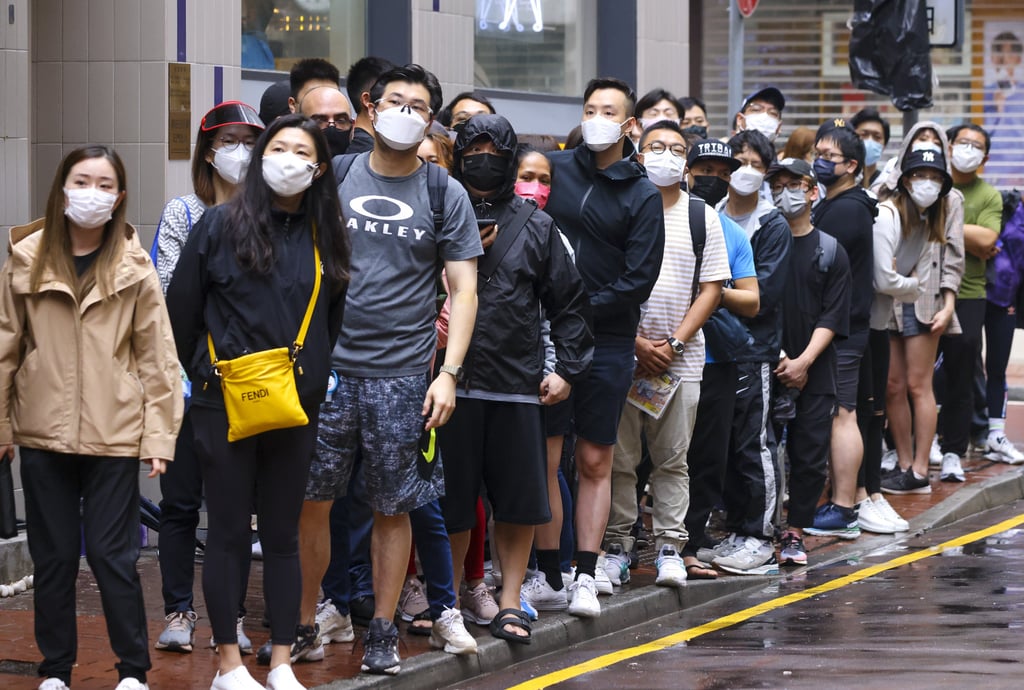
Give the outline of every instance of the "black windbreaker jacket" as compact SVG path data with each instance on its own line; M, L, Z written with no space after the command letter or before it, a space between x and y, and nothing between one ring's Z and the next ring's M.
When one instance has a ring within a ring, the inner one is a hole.
M212 371L206 335L211 332L218 359L230 359L249 353L292 345L297 335L314 286L314 259L312 233L304 212L289 214L275 210L273 244L275 259L273 271L267 276L242 271L226 233L227 206L209 208L194 228L184 248L167 291L166 299L179 358L192 382L192 404L223 408L220 381ZM342 324L345 290L323 274L319 295L303 347L296 361L296 383L303 408L315 410L323 402L330 373L330 354Z
M760 295L760 310L754 318L743 319L755 340L747 352L737 357L737 362L770 362L773 367L778 360L781 348L782 323L783 315L782 300L789 274L789 262L793 239L789 224L778 210L773 210L760 218L761 225L751 238L752 249Z
M603 170L596 170L593 152L582 145L573 150L552 152L548 156L553 168L551 194L545 210L553 217L570 241L576 256L576 264L590 297L595 334L635 338L640 318L640 305L647 300L660 273L664 247L665 230L661 195L640 164L628 158L620 160Z
M552 217L535 207L525 226L519 233L488 280L478 275L478 306L473 335L464 364L465 376L460 386L462 390L537 396L543 376L544 354L541 338L541 306L550 324L550 335L554 344L557 360L555 371L569 383L574 383L588 372L593 354L593 338L589 318L589 303L583 283L562 241ZM516 143L514 132L506 120L499 116L479 115L469 120L456 141L454 163L457 178L461 178L462 152L469 143L481 136L489 137L500 151L511 153ZM499 231L514 232L513 220L522 207L536 205L512 194L517 171L510 165L508 177L493 197L484 200L472 198L478 217L495 218ZM487 254L497 245L492 245L477 262L484 264Z

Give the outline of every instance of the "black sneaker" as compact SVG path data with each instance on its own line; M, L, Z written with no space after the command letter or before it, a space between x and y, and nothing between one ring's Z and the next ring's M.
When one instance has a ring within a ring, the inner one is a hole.
M883 493L896 494L931 494L931 489L928 476L920 479L915 477L912 469L908 469L904 472L881 479L881 489Z
M398 652L398 630L391 621L383 618L374 618L370 622L364 638L364 652L361 668L363 672L374 674L396 675L400 670L400 658Z
M324 653L323 644L319 634L319 626L306 626L298 625L296 629L296 638L291 647L291 662L304 661L320 661L324 659ZM272 653L272 644L270 639L257 650L257 664L266 666L270 664Z

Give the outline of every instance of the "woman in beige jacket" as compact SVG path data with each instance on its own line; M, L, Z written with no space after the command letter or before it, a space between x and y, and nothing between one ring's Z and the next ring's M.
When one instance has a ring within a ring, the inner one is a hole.
M139 554L139 459L152 466L151 477L162 473L171 459L184 405L174 343L158 277L134 230L125 220L125 172L120 157L106 146L89 146L73 150L60 164L51 188L44 218L11 230L10 255L0 277L0 454L13 456L15 443L20 447L29 547L34 563L36 641L44 658L39 668L42 690L67 689L76 655L75 593L80 551L80 531L84 532L86 555L99 587L111 645L118 658L119 690L143 689L150 664L142 590L135 564Z

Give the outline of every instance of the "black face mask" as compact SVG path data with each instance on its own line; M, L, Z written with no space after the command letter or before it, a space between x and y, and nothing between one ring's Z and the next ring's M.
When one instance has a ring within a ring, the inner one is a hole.
M510 162L509 158L490 153L481 153L463 157L462 179L468 185L481 192L490 192L498 189L507 179Z
M691 125L681 130L684 135L693 134L702 139L708 139L708 131L707 126L697 125Z
M689 189L689 193L702 199L709 204L713 206L720 202L728 192L729 186L729 182L720 177L716 176L694 176L694 185Z
M350 131L344 131L330 126L322 130L327 141L330 153L332 157L345 154L350 143Z

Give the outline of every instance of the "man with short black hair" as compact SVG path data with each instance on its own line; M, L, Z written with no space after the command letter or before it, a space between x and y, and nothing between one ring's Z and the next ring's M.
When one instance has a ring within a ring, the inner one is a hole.
M609 514L612 459L617 427L632 379L635 335L640 318L640 306L649 296L661 269L665 233L661 196L639 164L622 156L633 147L627 136L634 124L635 94L629 85L616 78L592 79L585 90L582 126L584 145L572 150L549 153L554 180L546 209L573 245L579 271L590 296L595 344L593 362L589 376L575 385L571 398L557 407L563 416L561 433L577 432L576 458L579 477L576 516L577 540L577 575L570 589L569 613L584 617L600 616L596 581L600 547Z
M633 390L639 393L646 386L668 385L672 392L656 414L631 404L623 410L619 423L611 476L611 508L604 539L608 576L626 583L629 578L629 554L634 544L630 531L637 519L636 482L645 438L653 467L648 480L652 502L658 585L681 587L688 577L681 553L689 540L685 524L689 499L688 452L694 427L705 355L702 326L719 302L723 282L730 276L723 234L717 213L699 198L693 199L680 189L688 149L681 129L674 121L662 120L646 128L640 139L640 161L662 196L665 228L665 255L662 269L648 300L635 340L636 369ZM696 241L691 220L699 218L704 236ZM694 248L697 242L704 248L699 267Z
M687 96L679 99L681 114L680 125L685 135L695 134L699 139L705 139L709 137L708 131L709 123L707 116L707 109L703 100L695 96Z
M310 90L318 86L328 86L336 89L340 88L340 73L336 66L323 58L307 58L295 63L289 73L290 95L288 101L289 110L294 113L299 111L299 103Z
M872 107L868 107L857 112L849 121L849 125L863 141L865 149L862 186L868 190L881 174L878 168L881 156L890 139L890 125L880 114L878 110Z
M442 109L437 118L438 123L457 134L470 118L478 114L495 114L496 110L488 98L480 93L473 91L458 94Z
M374 150L354 158L338 189L353 247L344 323L331 359L338 385L321 409L317 454L311 466L300 526L304 541L320 539L320 548L303 547L304 583L318 583L327 563L322 542L326 539L328 515L334 498L345 492L357 453L361 456L368 500L374 510L372 551L375 610L366 635L362 671L395 675L399 671L398 632L392 622L405 576L411 544L409 512L438 498L443 492L443 478L433 458L422 468L421 439L447 422L455 405L455 390L473 328L476 309L476 257L483 253L474 216L466 191L453 179L447 177L442 227L435 224L428 193L428 166L415 155L442 97L437 77L415 64L387 71L362 98L376 135ZM437 337L434 325L436 265L440 259L444 264L452 301L446 357L437 378L429 379ZM477 649L457 609L450 609L436 632L469 653Z
M779 211L759 194L762 177L776 157L770 143L759 131L751 129L738 133L729 141L734 157L744 165L732 173L728 197L717 207L744 228L751 242L760 294L760 308L757 316L744 320L754 340L747 352L737 357L737 390L730 451L723 496L727 512L727 526L731 534L709 555L714 565L737 574L770 574L779 570L773 547L779 484L774 432L767 422L771 406L771 375L779 360L782 330L782 299L789 272L789 256L793 240L787 223ZM746 174L738 179L738 174L745 170Z
M395 68L394 64L383 58L372 56L367 56L353 63L348 72L346 79L346 90L349 101L357 113L351 133L351 140L347 153L362 153L372 150L374 146L374 132L368 111L363 104L363 95L368 93L381 75Z
M815 512L813 524L806 527L809 534L854 539L860 534L856 504L864 511L865 529L892 533L894 526L874 510L865 490L858 491L858 479L864 454L863 438L871 415L873 395L884 395L884 391L870 391L872 365L868 353L870 311L874 293L873 225L877 209L876 199L856 182L864 166L865 148L861 137L839 117L821 124L816 134L814 169L819 184L825 188L825 197L813 208L812 221L814 226L834 237L844 249L849 260L853 291L849 301L849 337L835 343L836 365L835 393L838 410L832 422L830 453L831 498Z

